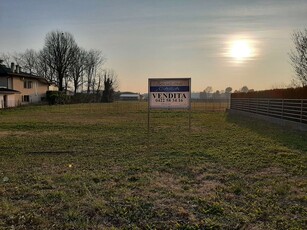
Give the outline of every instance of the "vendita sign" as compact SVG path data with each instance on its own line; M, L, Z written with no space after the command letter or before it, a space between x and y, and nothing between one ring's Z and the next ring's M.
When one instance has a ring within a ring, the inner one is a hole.
M149 109L190 109L191 87L191 78L168 78L164 79L158 78L153 79L149 79L148 87L149 89L148 91Z

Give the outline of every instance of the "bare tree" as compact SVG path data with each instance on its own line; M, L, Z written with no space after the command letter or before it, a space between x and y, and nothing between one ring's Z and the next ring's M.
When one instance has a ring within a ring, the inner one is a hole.
M91 93L91 89L93 93L95 89L95 79L97 72L97 71L102 64L104 63L105 59L103 56L101 51L97 50L89 50L86 56L86 68L87 86L87 93Z
M12 62L13 62L17 65L21 65L22 63L22 53L14 52L15 53L11 53L7 52L9 53L3 53L0 55L0 59L2 59L6 66L9 67Z
M10 53L1 53L0 55L0 59L4 61L3 62L8 68L13 60L12 57L12 55Z
M292 65L296 74L297 79L298 79L302 86L307 86L307 29L303 30L305 31L297 31L293 33L292 38L294 45L294 50L291 50L289 54L291 62Z
M117 74L116 74L114 70L110 69L106 69L105 71L104 69L103 80L104 84L104 88L102 98L102 102L111 102L113 101L114 91L118 86Z
M22 64L22 53L18 52L20 53L16 52L14 52L12 55L13 62L17 65L21 66Z
M37 75L41 76L48 80L50 82L56 83L56 73L54 69L50 68L47 62L47 58L45 56L44 50L42 50L37 53L37 60L36 64L34 68Z
M64 79L66 75L69 68L73 63L73 62L77 48L77 45L73 37L73 35L67 32L57 31L52 31L46 35L45 43L42 54L43 62L47 64L49 68L56 72L56 79L59 87L59 91L63 91L64 87L63 88Z
M11 62L14 61L17 65L21 65L27 72L36 74L43 77L49 81L57 84L60 91L66 90L72 86L73 86L75 94L81 86L86 85L88 93L92 92L96 92L97 94L103 90L103 84L106 90L110 92L109 88L113 90L116 85L116 73L112 70L106 70L99 74L99 72L106 59L103 56L101 50L92 50L86 51L83 49L79 48L72 34L56 30L50 32L46 35L45 42L43 49L37 52L32 49L28 49L23 53L6 53L1 53L0 58L9 68Z
M102 85L103 81L104 75L103 73L98 73L94 79L93 82L93 86L96 88L93 88L93 93L95 89L95 91L97 95L101 92L103 84Z
M200 93L200 99L208 99L209 97L209 93L210 95L213 90L214 89L210 86L207 86L209 87L205 87L207 88L201 92Z
M210 86L206 87L206 89L204 91L208 94L212 93L213 92L213 88Z
M69 69L69 74L71 78L74 88L74 94L76 94L79 87L82 85L83 81L83 76L86 68L87 54L85 50L81 48L78 48L75 54L74 58L73 63Z
M30 73L31 75L35 70L36 65L37 67L38 58L38 54L35 50L31 49L27 49L24 53L21 53L20 58L20 63L24 70Z

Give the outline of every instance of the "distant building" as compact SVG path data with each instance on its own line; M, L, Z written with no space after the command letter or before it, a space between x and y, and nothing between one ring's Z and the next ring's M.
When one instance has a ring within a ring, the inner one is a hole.
M139 101L140 99L140 95L138 94L120 94L120 100L127 101Z
M59 89L59 87L54 83L50 83L48 89L50 91L58 91Z
M192 100L196 100L200 99L200 93L194 92L191 93L191 98Z
M15 67L14 63L11 63L11 68L7 67L0 62L0 108L13 107L25 104L32 103L37 103L42 101L42 99L46 97L46 92L49 88L49 82L45 78L37 76L32 74L26 73L21 71L21 67L17 65Z

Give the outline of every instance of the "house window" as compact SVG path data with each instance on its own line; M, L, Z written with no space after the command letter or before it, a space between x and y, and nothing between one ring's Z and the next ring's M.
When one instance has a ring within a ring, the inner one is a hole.
M32 81L24 81L24 88L31 89L32 87Z
M29 102L30 100L29 95L23 95L22 100L24 102Z

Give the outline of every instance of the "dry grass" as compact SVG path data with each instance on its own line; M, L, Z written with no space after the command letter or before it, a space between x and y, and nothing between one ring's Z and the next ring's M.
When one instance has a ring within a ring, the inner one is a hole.
M10 110L0 111L0 184L0 229L7 229L182 229L305 229L307 225L307 154L307 134L291 132L256 120L252 122L244 118L230 118L223 112L208 113L197 109L192 112L192 127L190 135L188 128L188 113L177 111L152 111L151 116L151 128L148 142L147 129L147 112L145 104L120 103L116 104L105 104L27 107Z

